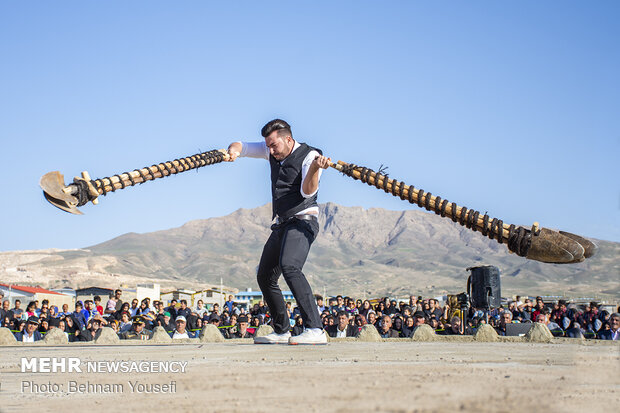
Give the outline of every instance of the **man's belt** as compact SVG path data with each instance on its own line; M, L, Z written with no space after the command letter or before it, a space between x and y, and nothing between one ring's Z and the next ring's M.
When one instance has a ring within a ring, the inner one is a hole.
M310 221L314 220L318 220L318 216L314 214L302 214L300 215L295 215L291 217L284 219L283 219L277 216L275 221L276 225L280 225L285 223L293 219L306 220Z

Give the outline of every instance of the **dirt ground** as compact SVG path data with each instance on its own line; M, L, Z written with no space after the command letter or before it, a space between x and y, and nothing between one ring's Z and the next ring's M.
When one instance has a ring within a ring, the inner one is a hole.
M12 346L0 347L0 412L22 411L29 405L28 411L99 411L103 408L130 411L182 411L253 412L296 411L345 412L354 411L407 412L448 411L511 412L527 410L533 412L617 411L620 401L620 346L616 343L565 343L559 344L509 343L383 342L377 343L333 342L326 346L257 346L245 340L218 344L148 345L118 345ZM187 361L186 371L177 373L65 373L21 372L21 357L79 357L81 361ZM130 382L168 384L167 393L133 392ZM70 382L81 384L115 384L115 392L101 393L96 389L81 393Z

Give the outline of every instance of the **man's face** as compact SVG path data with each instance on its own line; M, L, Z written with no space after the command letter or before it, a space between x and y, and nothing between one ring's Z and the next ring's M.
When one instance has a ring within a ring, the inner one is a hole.
M3 309L8 311L9 310L10 302L7 300L6 299L3 303Z
M183 309L187 308L187 304L184 302L181 303L181 308Z
M121 321L125 323L129 321L129 317L125 312L121 317Z
M376 320L376 316L375 313L369 313L368 316L368 322L372 324L374 324Z
M339 327L343 328L344 327L348 324L348 317L345 315L341 315L338 317Z
M238 322L239 330L239 331L243 333L247 330L248 324L247 322L240 322L239 324Z
M138 333L142 332L144 328L144 324L140 323L137 323L133 325L134 330Z
M29 335L30 335L37 329L38 325L34 323L28 322L26 326L26 330Z
M612 330L615 331L619 329L620 329L620 317L616 316L612 316L610 320L610 325Z
M98 320L94 320L92 324L92 330L95 331L96 331L101 328L101 324Z
M15 308L18 309L20 308L21 304L22 303L18 300L16 300L15 303Z
M120 291L116 291L115 294L115 296L117 300L121 298L122 292Z
M546 318L544 314L538 314L537 317L536 322L546 324Z
M461 325L461 321L460 318L456 318L452 320L452 322L451 326L453 331L459 331Z
M65 313L68 311L68 304L63 304L62 308Z
M392 326L392 322L390 317L388 316L387 316L382 319L382 329L385 331L389 330Z
M504 312L501 317L501 322L503 325L511 323L512 319L511 315L507 312Z
M62 331L65 331L65 323L64 321L60 321L59 324L58 328Z
M276 160L281 161L285 159L291 152L294 145L294 140L290 136L282 137L278 137L278 131L274 131L265 138L265 143L268 148L270 153Z
M338 297L337 299L337 303L340 307L342 305L344 301L342 297Z
M178 320L176 323L177 331L180 333L184 333L186 328L186 322L182 320Z
M416 317L415 320L415 325L417 326L425 323L425 321L424 317Z
M135 299L133 300L132 301L132 307L135 307L133 308L137 307L138 303L138 301L139 300Z

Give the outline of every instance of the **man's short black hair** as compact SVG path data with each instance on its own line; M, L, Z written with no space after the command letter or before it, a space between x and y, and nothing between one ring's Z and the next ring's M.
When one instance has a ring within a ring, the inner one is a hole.
M269 122L262 127L261 131L261 135L266 138L268 136L274 131L278 131L278 137L290 136L292 137L291 127L286 121L279 119L274 119Z
M343 311L339 311L337 314L337 317L340 317L344 315L345 316L348 318L348 316L347 312Z

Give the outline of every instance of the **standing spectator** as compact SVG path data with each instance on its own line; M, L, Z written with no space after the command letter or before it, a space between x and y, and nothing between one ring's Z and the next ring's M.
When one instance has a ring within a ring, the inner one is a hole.
M191 309L187 307L189 306L187 304L187 300L183 299L180 302L180 307L177 311L177 317L175 321L177 320L179 316L183 316L187 321L187 317L191 314Z
M234 301L234 297L233 295L229 295L227 301L225 301L224 306L228 308L229 313L232 313L233 309Z
M198 300L197 305L195 312L198 316L198 317L202 318L204 314L207 310L204 306L204 303L202 299Z
M7 317L11 320L15 318L14 313L10 308L10 301L5 299L2 303L2 310L0 310L0 314L1 318L0 319L3 320Z
M120 311L120 310L122 306L123 302L121 298L122 294L122 290L120 289L116 289L114 294L115 294L116 307L115 308L116 311Z
M59 317L64 317L68 316L72 314L73 313L69 312L69 308L68 304L63 304L62 307L62 312L59 313Z
M22 331L15 334L16 340L20 342L33 342L38 341L42 339L41 333L37 330L39 326L39 319L35 316L30 316L27 321L25 326Z
M378 330L379 333L382 338L398 338L399 336L398 332L397 332L391 328L392 326L392 321L390 316L388 315L384 315L381 320L382 320L380 328Z
M105 314L114 314L116 311L116 307L117 301L114 294L110 292L109 297L109 299L106 304Z
M23 309L21 309L21 300L17 299L15 301L14 307L12 310L15 319L17 319L21 318L23 311Z
M98 314L102 316L104 315L104 310L102 305L101 304L101 298L99 295L95 295L97 296L94 296L94 312L95 310L97 315Z
M613 313L610 317L609 321L609 325L610 329L608 330L603 329L599 334L599 338L603 340L613 340L615 341L620 340L620 313Z

